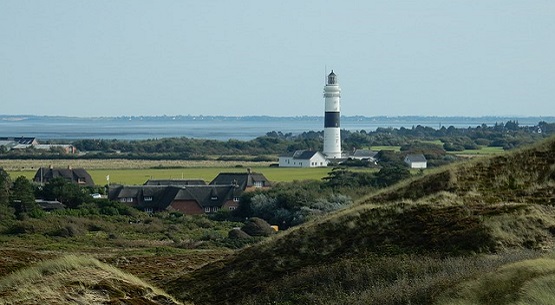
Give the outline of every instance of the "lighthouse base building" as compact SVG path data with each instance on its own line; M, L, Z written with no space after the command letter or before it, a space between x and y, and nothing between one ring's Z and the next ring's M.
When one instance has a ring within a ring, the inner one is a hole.
M301 150L285 155L279 156L279 167L324 167L331 163L338 163L343 160L343 156L341 148L340 117L340 106L341 90L337 81L337 76L333 71L328 75L324 89L324 97L325 101L324 116L324 140L322 153L315 151L305 150Z

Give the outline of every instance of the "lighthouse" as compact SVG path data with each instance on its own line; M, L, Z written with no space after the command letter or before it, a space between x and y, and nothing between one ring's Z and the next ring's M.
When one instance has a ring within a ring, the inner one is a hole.
M324 129L324 147L323 152L328 159L341 158L341 148L340 125L340 104L341 90L338 84L336 74L332 71L327 77L327 81L324 90L325 106Z

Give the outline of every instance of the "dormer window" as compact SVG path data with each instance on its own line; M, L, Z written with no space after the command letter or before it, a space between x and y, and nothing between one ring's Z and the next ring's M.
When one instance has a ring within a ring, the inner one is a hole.
M212 195L211 200L218 200L218 197L217 196L213 196Z
M154 199L150 196L145 196L144 199L144 201L151 201Z

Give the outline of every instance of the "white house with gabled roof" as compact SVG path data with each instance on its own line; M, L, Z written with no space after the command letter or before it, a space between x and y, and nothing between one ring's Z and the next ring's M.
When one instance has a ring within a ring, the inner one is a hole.
M312 167L327 167L329 162L323 154L317 151L303 150L298 150L293 153L283 155L279 157L279 167L305 167L303 168Z

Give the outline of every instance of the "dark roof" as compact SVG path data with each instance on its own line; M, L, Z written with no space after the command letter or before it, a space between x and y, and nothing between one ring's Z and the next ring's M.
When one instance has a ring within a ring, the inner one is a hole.
M297 150L297 151L287 154L281 156L284 157L292 157L293 159L302 160L309 160L315 155L319 152L318 151L304 150Z
M357 149L353 154L353 156L362 157L373 157L377 155L378 153L379 152L367 149Z
M201 179L149 179L143 184L146 185L171 185L178 186L197 185L206 185L205 181Z
M315 155L317 154L317 151L303 150L305 151L299 151L298 153L296 152L293 156L294 159L309 160Z
M95 185L93 180L89 173L85 169L81 168L56 168L41 167L37 171L33 179L33 181L41 183L45 183L52 179L60 177L71 181L80 185L91 186Z
M260 183L264 186L269 186L271 185L268 179L264 175L260 173L248 172L242 173L221 173L215 178L210 183L210 185L237 185L242 191L249 187L255 186L255 183Z
M35 201L40 208L46 211L50 211L55 210L64 209L65 207L62 203L56 200L52 201L37 199Z
M187 200L196 201L202 207L211 207L215 206L219 207L224 205L226 201L231 200L235 197L240 195L241 190L238 187L230 185L201 185L179 186L133 186L111 185L109 191L109 200L119 200L123 198L134 198L138 200L136 207L141 208L151 208L155 210L166 210L174 200ZM146 201L143 199L148 196L152 200Z
M357 149L352 155L353 157L366 158L374 158L378 153L378 152L370 150L365 150Z
M406 156L406 160L408 160L410 162L425 162L427 161L424 155L422 154L410 154Z
M108 193L108 199L118 201L123 198L132 198L137 199L136 206L143 208L151 208L159 210L163 210L169 206L181 188L177 186L144 186L146 185L136 186L110 185ZM147 201L143 200L145 197L149 197L153 200Z
M189 186L181 188L177 195L176 194L175 200L194 200L199 203L200 207L220 207L224 205L226 201L231 200L236 196L238 196L238 188L234 186L230 185L216 185L200 186Z
M0 137L0 140L5 141L13 141L17 143L18 144L34 144L32 143L36 141L36 138L34 137Z

